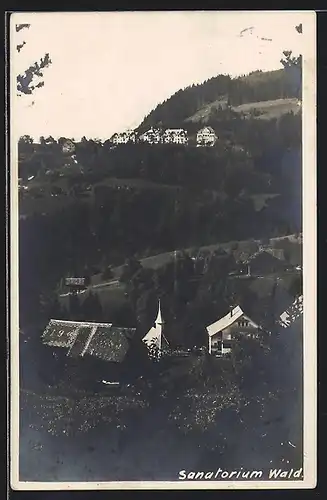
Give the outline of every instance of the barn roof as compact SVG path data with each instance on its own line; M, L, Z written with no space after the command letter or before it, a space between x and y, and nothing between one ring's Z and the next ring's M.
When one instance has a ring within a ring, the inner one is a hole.
M97 357L105 361L122 362L129 348L129 339L131 339L135 332L135 328L123 328L114 326L110 323L84 322L80 322L59 320L51 319L42 336L43 343L50 346L57 347L62 347L68 350L67 354L74 352L81 357L86 354Z
M264 259L264 261L268 262L272 262L279 263L282 267L284 264L283 260L275 255L271 252L266 249L259 249L259 250L249 257L244 263L249 263L260 259L260 260Z

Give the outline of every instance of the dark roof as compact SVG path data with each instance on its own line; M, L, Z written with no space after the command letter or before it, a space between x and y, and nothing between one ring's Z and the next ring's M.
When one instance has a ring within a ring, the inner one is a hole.
M123 328L114 326L108 323L84 322L79 322L59 320L50 320L42 336L43 343L50 346L57 347L62 347L68 350L67 354L78 356L91 355L106 361L117 362L122 362L129 348L129 341L133 336L135 332L135 328Z
M135 329L120 328L115 326L103 327L99 326L97 329L95 334L92 338L86 353L97 357L107 361L118 362L122 362L129 348L129 339L131 339L135 331Z
M42 336L43 343L51 346L58 347L70 348L74 343L77 337L78 333L81 323L68 321L54 320L50 320L43 333Z
M271 253L265 250L260 250L254 254L245 261L246 264L256 261L267 262L265 263L273 262L277 264L281 267L285 265L282 261Z

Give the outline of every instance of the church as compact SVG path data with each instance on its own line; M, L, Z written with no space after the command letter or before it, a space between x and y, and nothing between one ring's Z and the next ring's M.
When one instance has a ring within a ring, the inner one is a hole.
M158 359L162 356L163 351L168 348L169 344L165 336L163 331L164 323L162 317L161 309L159 300L158 311L157 316L153 326L151 328L143 338L142 341L144 342L148 349L150 357Z

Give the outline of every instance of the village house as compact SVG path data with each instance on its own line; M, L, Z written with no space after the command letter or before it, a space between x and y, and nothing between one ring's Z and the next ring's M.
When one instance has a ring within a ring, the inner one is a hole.
M240 248L233 251L233 253L235 260L238 265L238 273L247 276L263 276L269 274L273 274L286 271L289 266L285 260L284 252L282 249L259 246L259 249L253 253L248 249L244 249Z
M66 286L79 287L84 287L85 283L85 278L83 277L68 277L66 278L65 279L65 284Z
M85 291L87 287L88 283L88 280L84 277L67 277L61 280L61 288L64 289L69 290L69 292L74 293L80 293Z
M136 141L136 134L133 130L131 131L127 131L119 133L115 133L111 138L110 140L113 144L117 145L120 144L135 143Z
M186 145L188 142L188 138L187 131L183 129L166 129L163 134L161 139L163 144L175 144Z
M261 248L257 253L250 257L246 263L248 270L248 274L255 276L259 276L267 274L273 274L286 271L288 266L287 266L286 262L275 256L266 250Z
M217 136L215 132L212 127L208 126L209 127L205 127L197 132L196 140L197 144L197 147L202 146L214 146L217 140Z
M244 313L240 306L238 306L230 310L230 312L220 319L207 327L208 339L208 353L214 355L221 355L230 353L236 340L242 337L256 339L260 337L261 329L258 324L257 324L247 316Z
M141 142L151 144L159 144L161 141L161 131L160 129L151 127L150 129L139 136L139 142Z

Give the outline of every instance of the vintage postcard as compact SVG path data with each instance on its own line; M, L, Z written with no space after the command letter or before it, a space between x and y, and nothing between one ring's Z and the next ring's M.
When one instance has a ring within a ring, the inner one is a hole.
M310 11L192 11L112 12L11 13L10 21L10 260L11 312L10 345L10 463L12 488L20 490L105 489L259 489L315 488L316 480L316 14Z

